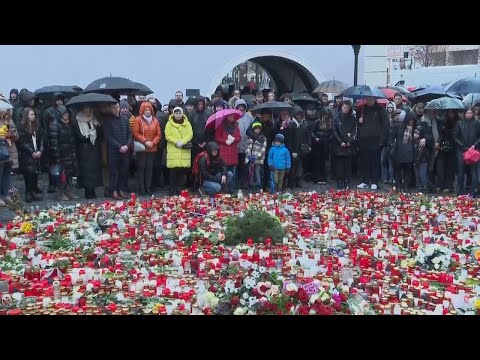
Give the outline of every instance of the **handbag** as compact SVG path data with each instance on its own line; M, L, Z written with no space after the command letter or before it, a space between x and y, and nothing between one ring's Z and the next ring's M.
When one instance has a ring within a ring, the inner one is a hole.
M189 142L185 144L182 146L182 149L192 149L193 147L193 146L192 142Z
M140 142L135 140L134 143L134 151L135 153L139 152L143 152L147 149L146 148L144 144ZM145 137L145 133L144 129L143 124L141 124L143 132L143 137Z
M10 154L9 147L6 141L4 140L0 140L0 161L6 161L10 159Z
M307 144L301 144L300 151L301 155L303 156L307 156L311 151L311 149L309 145Z

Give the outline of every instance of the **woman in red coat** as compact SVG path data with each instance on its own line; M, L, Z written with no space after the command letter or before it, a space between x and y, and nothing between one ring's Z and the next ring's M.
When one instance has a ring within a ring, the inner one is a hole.
M220 155L224 161L227 166L227 171L231 171L234 176L232 183L232 189L229 189L232 193L235 182L236 172L236 167L238 164L238 143L240 142L241 138L239 127L234 115L232 114L225 118L222 125L216 129L215 139L218 144L220 148Z

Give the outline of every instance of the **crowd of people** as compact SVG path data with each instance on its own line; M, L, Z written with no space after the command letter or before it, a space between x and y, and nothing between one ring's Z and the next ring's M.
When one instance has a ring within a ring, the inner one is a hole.
M118 199L127 198L133 190L142 195L150 195L160 188L168 188L171 195L179 194L184 187L193 188L205 197L222 191L231 193L239 189L278 191L303 187L308 180L324 186L329 179L334 179L339 189L351 188L352 176L358 176L361 181L357 188L377 190L381 182L402 191L417 187L420 191L465 193L465 173L469 193L474 197L478 186L479 163L466 165L462 154L469 148L480 148L480 103L461 112L450 110L444 114L434 110L424 110L424 103L406 104L399 92L386 106L369 97L360 105L338 95L330 102L327 94L318 95L318 103L311 102L301 106L293 103L291 94L283 94L280 99L274 91L248 90L256 97L248 102L244 98L245 92L235 88L227 95L220 89L210 97L184 98L181 90L164 106L155 98L129 96L113 104L86 105L79 109L64 106L67 100L62 93L54 94L50 103L41 103L36 95L27 89L11 90L9 98L0 98L14 107L0 112L0 207L13 200L9 197L12 173L22 174L25 182L25 198L27 202L42 200L43 191L38 187L38 174L48 172L49 180L48 194L56 192L59 200L76 199L75 187L83 188L87 199L97 198L96 189L103 186L107 197ZM292 103L290 110L251 112L252 106L273 101ZM206 127L207 120L213 113L234 108L241 115L229 114L219 127ZM128 180L133 176L137 177L137 188L133 189Z

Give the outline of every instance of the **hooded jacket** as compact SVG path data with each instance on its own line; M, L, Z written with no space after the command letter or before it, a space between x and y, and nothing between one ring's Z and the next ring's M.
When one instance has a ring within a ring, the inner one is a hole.
M333 124L333 138L334 144L333 149L336 156L352 156L356 153L358 132L358 126L357 121L353 114L353 110L351 107L349 114L343 114L341 111L336 113L337 115ZM344 147L341 146L342 141L347 144L350 143L350 146Z
M385 108L382 107L379 103L375 102L374 106L368 106L365 104L362 109L362 114L358 116L358 118L363 117L363 123L358 125L358 137L360 145L371 149L378 149L379 147L387 145L389 130L389 118Z
M191 165L191 149L177 148L177 142L180 141L184 145L191 141L193 137L193 132L192 127L186 116L184 114L182 123L175 122L173 114L169 116L169 118L165 130L165 138L167 142L167 168L189 168Z
M245 153L246 145L247 147L247 142L249 138L247 134L247 131L251 125L253 123L254 119L252 115L248 113L248 105L244 99L239 99L234 103L235 109L239 106L244 104L245 110L243 116L238 120L238 124L241 138L238 148L240 153Z
M158 149L158 145L161 140L161 132L160 125L158 119L154 117L153 106L148 102L143 102L140 107L139 116L135 118L132 129L134 140L135 140L145 145L146 141L150 141L154 144L151 148L145 147L145 152L156 152ZM151 114L153 118L150 124L143 118L146 108L150 108Z
M205 130L205 125L210 115L210 111L206 110L206 103L204 98L200 96L196 99L196 103L194 111L192 118L192 126L194 135L192 142L195 148L198 148L198 145L213 140L207 137ZM203 103L203 109L199 111L199 103Z
M19 94L19 100L18 105L13 115L13 120L17 127L22 118L23 109L26 107L30 107L35 111L36 118L40 125L42 125L41 117L40 116L40 112L38 109L38 104L36 100L33 106L28 105L31 99L37 99L36 95L32 92L26 89L22 89Z
M68 174L66 175L74 176L78 175L78 167L76 149L76 133L74 124L71 119L67 124L61 120L62 115L68 111L65 106L62 105L57 107L58 117L50 123L49 130L49 158L52 163L60 163L63 170Z
M223 159L220 155L218 143L214 142L209 142L206 146L207 155L205 155L209 157L209 161L207 164L207 160L204 155L198 160L199 174L199 180L202 185L204 181L217 181L216 178L217 174L227 175L227 167ZM212 153L214 150L218 150L217 156L213 157Z
M278 146L274 145L270 148L268 155L268 167L272 167L276 170L289 170L291 167L291 162L290 153L284 144Z
M395 129L391 133L391 138L390 142L395 144L395 152L394 157L395 161L399 164L404 163L413 163L415 160L415 144L413 136L416 129L416 122L414 118L408 117L406 113L402 110L402 115L403 119L400 125L395 127ZM410 121L413 121L412 130L412 139L406 143L404 143L404 134Z
M11 89L10 91L9 100L10 104L15 108L19 105L19 93L18 89ZM11 94L14 93L18 96L17 97L14 101L11 97Z

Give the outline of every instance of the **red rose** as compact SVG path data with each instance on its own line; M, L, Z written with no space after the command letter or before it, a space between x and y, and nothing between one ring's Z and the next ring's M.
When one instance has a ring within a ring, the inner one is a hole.
M264 285L261 285L260 290L263 294L268 290L268 287Z
M341 302L346 302L348 298L347 294L343 293L341 293L340 296Z
M288 302L285 307L288 313L289 312L290 312L292 307L295 305L291 302Z
M256 288L253 288L252 291L252 295L254 296L258 296L259 294Z
M216 293L217 289L214 285L211 285L209 289L211 291L209 292Z
M305 305L304 305L300 306L300 307L298 311L300 315L309 315L310 310L309 306Z
M309 299L309 297L305 290L302 288L301 287L298 291L298 299L303 303L308 303Z
M276 313L276 315L285 315L281 312L283 311L278 310Z
M233 296L230 301L233 306L237 306L239 303L239 297L237 296Z

